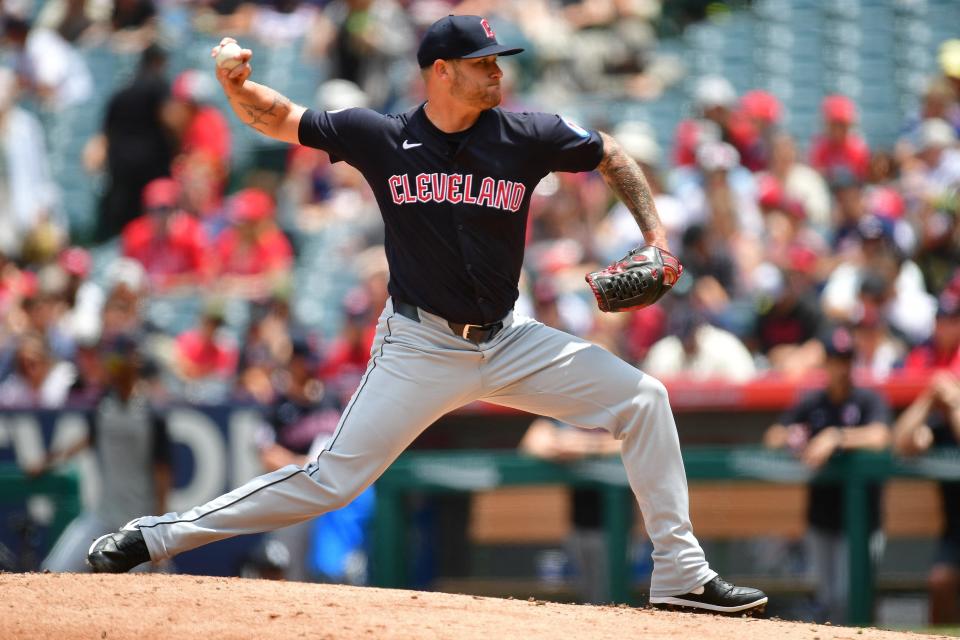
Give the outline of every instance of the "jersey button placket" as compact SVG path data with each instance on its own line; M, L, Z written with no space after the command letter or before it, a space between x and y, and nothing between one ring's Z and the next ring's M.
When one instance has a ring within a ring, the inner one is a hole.
M466 262L467 257L470 246L467 240L466 227L462 220L466 214L460 211L460 207L451 204L451 213L456 217L457 221L456 227L458 234L458 239L461 250L461 255L464 256L465 262L464 267L467 274L473 282L475 294L479 293L477 279L473 271L473 266L471 262ZM455 157L451 157L451 172L462 172L463 170L456 161ZM485 297L477 296L477 304L482 305L487 301Z
M459 233L459 242L461 249L461 253L465 259L470 245L466 242L465 231L465 225L461 222L457 222L456 228ZM468 275L473 280L475 292L477 288L477 282L476 277L473 272L473 266L471 262L464 262L464 269ZM455 216L459 217L457 207L451 206L451 213ZM483 296L477 298L477 303L482 305L487 301Z

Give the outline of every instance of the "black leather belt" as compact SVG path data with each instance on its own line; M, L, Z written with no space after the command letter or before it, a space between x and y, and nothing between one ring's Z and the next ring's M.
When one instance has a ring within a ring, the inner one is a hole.
M503 328L503 321L481 325L446 321L453 334L479 345L495 337ZM393 299L393 309L401 315L416 322L420 322L419 308L414 305Z

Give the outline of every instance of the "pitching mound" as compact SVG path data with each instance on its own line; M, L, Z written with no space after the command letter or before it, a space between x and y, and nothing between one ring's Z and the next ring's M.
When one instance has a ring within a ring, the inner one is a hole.
M430 639L485 640L574 638L578 640L640 638L648 639L823 640L919 640L934 637L908 633L834 627L789 622L675 613L622 607L595 607L409 591L189 576L141 575L1 574L0 579L0 639L113 639L228 638L232 640L349 639Z

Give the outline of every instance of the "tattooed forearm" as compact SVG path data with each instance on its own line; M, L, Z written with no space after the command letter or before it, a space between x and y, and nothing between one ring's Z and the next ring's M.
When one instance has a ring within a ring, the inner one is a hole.
M641 169L633 159L629 157L615 139L604 133L600 133L604 146L604 156L598 168L605 181L631 213L648 241L659 240L663 234L661 224L649 185Z
M248 81L244 86L244 91L227 96L232 108L239 118L247 125L266 135L273 135L279 125L286 119L290 112L292 104L289 99L270 88Z
M287 116L291 103L287 98L272 90L268 90L273 96L266 96L256 95L260 100L252 102L237 100L235 110L244 122L248 125L262 133L267 133ZM271 98L269 103L265 102L262 98ZM242 115L238 108L243 111Z

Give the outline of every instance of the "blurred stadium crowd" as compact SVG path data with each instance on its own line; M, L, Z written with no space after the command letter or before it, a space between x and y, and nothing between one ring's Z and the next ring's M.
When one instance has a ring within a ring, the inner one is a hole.
M765 375L800 380L821 368L828 354L819 338L827 327L843 324L851 331L858 380L948 370L960 377L960 39L929 43L937 58L915 90L896 97L907 115L890 131L868 135L859 98L870 92L823 90L813 111L799 113L776 87L743 87L743 79L702 72L670 46L667 37L746 14L775 25L791 3L662 3L657 0L466 0L274 0L270 1L24 0L4 3L0 110L0 406L53 408L89 404L109 385L109 345L134 337L143 358L141 372L153 400L210 403L245 401L277 407L324 405L330 414L285 441L286 449L303 456L314 436L331 430L365 368L376 318L386 299L387 272L378 209L359 172L312 149L279 147L246 131L226 109L206 53L225 34L253 49L254 77L313 108L405 109L421 98L413 53L424 27L449 12L487 14L504 42L524 43L529 53L504 63L509 89L505 107L566 113L613 134L644 169L685 276L663 304L636 313L600 315L582 276L643 242L636 223L596 174L556 174L544 179L533 196L519 311L592 340L658 377L744 382ZM298 410L287 407L271 418L277 424L264 452ZM855 3L824 3L841 13ZM854 25L867 11L842 17ZM664 101L686 109L657 110Z
M939 49L940 74L930 76L892 146L872 145L859 129L858 104L840 93L822 98L812 138L798 140L784 124L789 115L776 94L756 88L742 92L716 73L685 78L680 59L658 52L655 25L664 23L660 3L606 1L509 3L376 0L166 3L141 0L106 3L64 0L6 8L0 89L4 122L0 403L60 406L98 383L91 350L114 335L136 333L167 394L199 403L241 398L270 402L296 340L311 344L323 379L348 396L365 365L372 324L386 297L386 272L377 208L359 173L312 150L277 148L244 131L226 114L208 62L172 72L170 43L194 51L227 32L253 47L257 61L293 45L296 70L312 69L313 107L392 109L415 103L419 92L412 56L419 30L452 9L495 15L505 41L515 37L533 46L525 62L507 67L512 88L506 107L561 111L581 93L651 104L682 79L689 88L689 109L666 146L663 133L641 120L594 117L585 124L610 130L646 170L673 248L687 273L667 303L638 313L602 316L595 309L581 275L642 241L635 224L595 175L552 175L537 188L531 210L526 268L518 309L576 334L584 335L658 376L724 377L737 382L764 375L804 376L824 360L818 335L826 323L846 323L855 331L858 370L880 379L904 370L960 369L960 289L958 229L960 41L945 41ZM68 174L95 195L82 215L74 210L84 194L58 180L65 123L90 132ZM127 79L96 83L92 71L101 57L127 61Z

